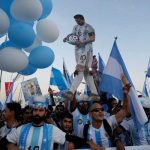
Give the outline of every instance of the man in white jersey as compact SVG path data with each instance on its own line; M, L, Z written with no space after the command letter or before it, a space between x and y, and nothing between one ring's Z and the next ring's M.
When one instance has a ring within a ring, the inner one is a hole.
M110 133L109 134L106 130L106 126L104 124L104 115L102 106L99 102L95 102L90 108L89 110L93 121L92 120L92 124L89 127L87 134L87 139L89 140L89 144L91 149L99 150L100 148L111 147L112 145L112 141ZM109 117L105 120L106 123L106 120L112 130L122 121L129 112L129 99L128 94L130 87L130 85L126 85L123 89L124 93L124 97L123 106L121 110L117 113L116 114ZM116 142L120 142L121 141L116 141L117 139L114 141ZM108 125L107 126L108 128ZM117 143L116 144L117 146Z
M47 150L52 150L53 148L53 143L64 144L65 140L65 136L66 134L58 128L53 125L49 124L47 124L44 122L46 115L46 108L47 106L45 102L45 98L42 96L36 96L34 99L33 114L32 123L29 123L21 126L16 129L15 129L9 134L8 134L6 139L10 142L17 145L19 149L20 150L36 150L34 149L40 150L38 149ZM9 145L9 147L10 149L12 145Z
M12 149L15 150L14 148L14 144L16 144L18 146L19 150L52 150L53 148L54 143L56 143L62 145L66 140L68 141L65 146L67 147L67 150L71 149L72 148L72 144L69 143L72 142L73 142L75 146L78 143L85 143L87 142L83 139L70 135L69 134L64 132L54 125L45 123L44 121L46 117L46 112L47 104L44 97L42 96L37 96L34 98L33 115L32 122L21 126L11 131L7 136L5 140L4 142L3 140L3 146L6 146L7 144L8 149Z
M129 131L129 132L131 135L132 141L134 146L135 145L150 145L150 99L146 98L142 98L142 105L144 109L148 119L148 122L146 123L145 124L142 128L138 129L134 121L133 122L132 116L128 119L126 119L121 123L121 127L123 127L123 129Z
M92 26L86 23L84 18L83 15L79 14L78 14L74 16L75 22L76 20L77 25L74 26L72 33L73 34L78 36L79 40L74 43L75 47L75 55L77 66L76 64L75 76L74 80L69 91L65 93L63 93L63 96L71 100L73 99L73 95L77 89L83 78L84 77L86 82L89 87L92 94L90 95L94 95L94 96L98 94L96 87L94 83L94 80L92 75L92 71L91 67L93 58L93 51L92 42L96 41L95 40L95 32ZM67 36L63 41L66 42L67 40Z
M90 117L88 113L89 103L89 97L83 94L81 94L81 95L77 97L77 102L76 106L77 105L74 111L72 112L73 116L73 130L74 128L73 134L80 137L83 137L83 129L84 125L88 123L88 125L91 121Z

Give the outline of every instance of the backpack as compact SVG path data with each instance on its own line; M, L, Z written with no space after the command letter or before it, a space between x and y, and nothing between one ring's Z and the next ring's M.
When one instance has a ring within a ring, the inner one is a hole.
M107 133L109 136L110 137L112 137L113 133L112 129L107 120L105 118L103 121L104 128ZM89 130L89 124L86 124L84 127L83 132L84 138L87 142L88 128Z

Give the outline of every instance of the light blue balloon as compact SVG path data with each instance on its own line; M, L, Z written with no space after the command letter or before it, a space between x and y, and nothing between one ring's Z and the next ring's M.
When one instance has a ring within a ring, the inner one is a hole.
M22 22L18 22L13 24L12 24L9 29L8 32L8 36L10 41L12 41L12 42L20 47L25 48L30 46L30 44L31 46L36 36L34 31L32 27L33 26L31 26L28 24Z
M29 60L30 64L37 68L42 68L40 69L48 67L53 63L55 56L53 50L51 48L44 46L40 46L32 50L29 56Z
M22 48L20 47L12 42L13 41L7 41L3 42L0 46L0 50L6 47L14 47L20 49Z
M43 10L42 13L42 14L39 19L41 19L45 18L51 13L52 9L52 1L50 0L40 0L42 5Z
M24 75L31 75L37 71L37 68L33 67L31 64L27 64L29 65L24 69L18 72L19 74Z

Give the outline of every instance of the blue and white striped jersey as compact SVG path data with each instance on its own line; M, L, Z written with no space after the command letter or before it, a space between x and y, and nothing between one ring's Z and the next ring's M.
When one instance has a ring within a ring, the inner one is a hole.
M89 114L85 115L82 115L77 108L76 108L74 112L72 112L73 118L73 130L74 128L73 134L80 137L83 137L83 131L84 125L90 122L91 122L91 118L90 118Z
M52 150L53 148L53 144L56 143L60 144L64 144L65 140L65 137L66 133L65 133L58 128L52 125L48 124L44 124L44 126L39 127L35 127L31 125L33 124L26 124L21 126L16 129L12 130L10 134L7 135L7 140L10 142L18 145L20 150L29 150L27 149L34 150Z
M132 118L128 119L124 119L122 123L121 122L121 126L123 126L128 132L129 130L132 139L133 145L146 145L148 144L147 139L149 136L150 138L150 123L146 123L141 129L137 129L136 124L135 126L134 122Z
M95 144L99 145L101 147L105 147L103 148L110 147L112 146L112 142L111 139L108 134L105 130L103 123L102 123L101 127L97 129L98 128L94 128L91 124L88 130L88 140L92 140L91 139L93 140ZM115 116L113 115L111 116L106 119L110 126L111 126L112 130L117 126L117 122Z

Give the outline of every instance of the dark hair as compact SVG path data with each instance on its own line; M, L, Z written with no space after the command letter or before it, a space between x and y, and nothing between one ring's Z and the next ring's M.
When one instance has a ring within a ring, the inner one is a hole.
M52 105L48 105L48 110L53 111L53 109Z
M16 120L19 120L22 113L21 105L20 104L15 102L10 102L12 103L7 103L6 106L10 111L14 111L15 116Z
M65 112L63 116L63 120L65 118L73 119L73 115L71 113L67 112Z
M84 20L84 16L80 14L78 14L74 16L74 19L80 19Z

